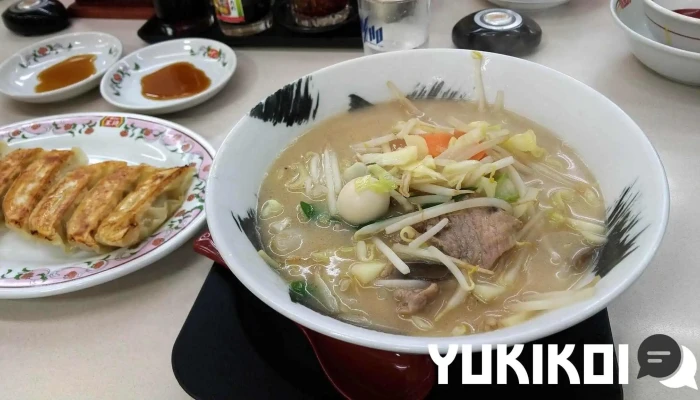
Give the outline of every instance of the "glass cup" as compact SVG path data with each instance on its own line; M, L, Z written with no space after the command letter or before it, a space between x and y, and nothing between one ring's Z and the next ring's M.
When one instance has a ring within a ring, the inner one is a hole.
M291 0L291 12L296 24L306 27L324 27L336 25L343 22L348 18L350 11L349 0Z
M413 49L427 46L429 34L430 6L430 0L359 0L359 14L361 22L361 30L365 54L367 55L392 51Z

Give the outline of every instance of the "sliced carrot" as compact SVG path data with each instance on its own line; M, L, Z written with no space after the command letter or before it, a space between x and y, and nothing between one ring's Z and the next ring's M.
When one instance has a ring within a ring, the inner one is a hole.
M435 134L422 135L425 140L428 147L428 151L431 156L436 157L448 148L449 143L453 136L447 133L433 133Z
M481 151L470 158L470 159L479 161L480 160L486 157L487 155L485 151Z
M465 134L466 134L466 132L458 130L454 130L454 137L458 138Z

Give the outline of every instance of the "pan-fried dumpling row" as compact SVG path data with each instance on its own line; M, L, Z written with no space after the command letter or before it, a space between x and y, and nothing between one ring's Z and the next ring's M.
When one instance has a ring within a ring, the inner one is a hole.
M35 207L27 223L27 228L33 237L62 247L66 241L65 225L73 214L77 206L82 204L85 196L104 176L126 166L126 162L109 161L81 167L74 170L65 175L58 183L54 185L46 195Z
M0 206L3 202L3 200L13 183L23 170L36 158L45 152L41 149L19 149L10 153L0 160ZM0 222L4 220L4 207L0 207Z
M5 195L2 205L6 226L11 229L28 234L27 223L32 212L52 186L72 170L87 163L87 158L82 150L75 148L70 150L55 150L47 151L40 155L19 174Z
M190 166L160 169L145 165L129 166L124 162L110 161L89 165L82 151L76 148L69 150L18 149L0 157L0 221L5 220L5 225L34 239L63 247L67 250L77 248L102 253L110 251L117 247L131 247L152 234L181 206L194 174L194 168Z
M110 214L101 224L95 237L98 242L115 247L128 247L141 241L152 234L156 230L182 205L186 192L192 181L194 170L191 166L166 169L158 171L152 174L121 202L115 211Z
M95 234L103 220L115 209L126 195L133 190L141 177L152 172L151 168L143 166L132 166L119 168L106 176L94 186L76 209L66 226L68 246L75 247L100 253L108 252L111 248L102 245L96 241Z

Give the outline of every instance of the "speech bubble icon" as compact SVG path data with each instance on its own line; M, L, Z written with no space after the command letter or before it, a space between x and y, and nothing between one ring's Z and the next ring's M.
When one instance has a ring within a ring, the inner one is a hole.
M660 381L661 384L670 388L679 388L685 386L698 390L697 384L695 380L695 375L697 371L697 361L693 353L686 346L682 346L682 362L677 372L668 379Z
M682 353L679 344L669 336L661 334L657 334L649 337L643 341L638 351L637 357L640 365L640 370L637 379L648 375L657 378L666 378L673 374L678 368L681 362Z

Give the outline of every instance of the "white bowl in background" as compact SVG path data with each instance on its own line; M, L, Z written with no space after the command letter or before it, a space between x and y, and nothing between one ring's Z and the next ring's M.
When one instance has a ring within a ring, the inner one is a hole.
M603 253L613 255L634 248L625 258L607 257L598 265L601 278L593 298L542 315L514 327L459 337L421 337L390 334L359 327L322 315L290 300L287 283L256 253L259 246L255 228L258 190L273 161L293 141L320 121L349 110L353 105L389 101L392 97L385 83L391 79L402 91L409 93L420 87L442 87L441 93L456 93L474 99L475 79L473 69L464 67L474 62L470 51L449 49L428 49L386 53L354 59L319 70L285 86L262 101L237 123L221 145L209 176L206 202L207 218L212 237L226 264L248 289L273 309L310 329L340 340L368 347L406 353L428 353L428 344L436 343L443 352L451 342L471 344L478 350L484 344L509 344L530 342L570 327L599 312L631 285L642 273L659 246L667 224L669 208L669 190L663 167L656 152L640 128L618 107L605 97L577 80L546 67L522 59L484 52L484 82L487 98L493 101L498 90L505 90L505 103L510 110L552 130L579 154L597 178L608 210L607 223L611 233ZM628 223L638 219L627 232L622 232L621 214ZM628 249L620 238L626 236L633 241ZM624 208L626 212L616 213L611 211ZM565 101L575 97L576 102Z
M569 2L571 0L489 0L490 2L502 7L514 9L519 10L539 10L546 9L558 6Z
M674 12L673 10L696 8L700 7L700 3L696 0L644 0L644 9L648 23L649 28L656 40L666 45L685 50L695 52L700 52L700 19L694 18Z
M642 0L610 0L610 9L614 20L622 29L626 36L632 52L643 64L660 74L670 79L681 83L693 85L700 85L700 54L664 45L656 41L651 32L648 21L645 15Z
M0 92L16 100L32 103L47 103L65 100L82 94L98 86L101 78L107 69L120 59L122 52L122 44L115 36L98 32L82 32L51 37L23 48L0 64ZM37 76L41 71L70 57L81 54L93 54L97 56L95 62L96 73L86 79L56 90L36 94Z
M234 51L228 46L220 42L208 39L189 38L167 41L140 49L130 54L121 60L106 73L100 85L101 94L105 100L114 105L123 109L151 115L170 113L178 111L201 104L221 91L232 76L236 68L237 60ZM210 86L204 91L193 96L169 100L152 100L143 96L141 92L141 78L166 66L178 62L188 62L204 72L211 81Z

